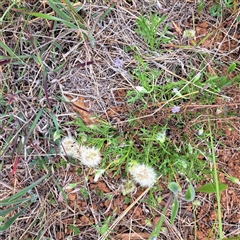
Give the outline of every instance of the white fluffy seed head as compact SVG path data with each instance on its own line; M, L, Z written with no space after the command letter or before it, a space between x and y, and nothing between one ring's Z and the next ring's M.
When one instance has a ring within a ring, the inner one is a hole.
M62 139L60 149L60 153L64 155L67 154L69 156L71 156L75 158L79 158L80 156L80 147L79 145L73 137L66 137Z
M139 164L137 163L130 167L129 172L132 176L133 180L137 183L138 183L143 187L149 187L153 185L157 180L157 177L155 172L153 168L145 165L143 164Z
M101 154L99 150L93 147L89 147L83 146L81 148L81 160L82 164L87 166L88 167L96 167L100 164L102 157L101 159Z

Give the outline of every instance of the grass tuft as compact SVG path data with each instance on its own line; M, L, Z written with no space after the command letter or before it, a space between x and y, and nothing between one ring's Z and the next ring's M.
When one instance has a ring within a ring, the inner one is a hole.
M236 214L239 179L238 159L239 135L240 75L238 22L239 24L239 3L235 1L210 2L200 1L196 4L190 1L137 1L87 1L81 2L65 0L29 1L0 1L0 159L0 189L2 209L0 219L0 239L64 239L73 238L96 239L166 239L230 239L237 236ZM48 181L41 183L47 172Z

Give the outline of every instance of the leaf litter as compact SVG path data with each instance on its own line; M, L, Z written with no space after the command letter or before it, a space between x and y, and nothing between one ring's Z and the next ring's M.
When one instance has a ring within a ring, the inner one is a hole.
M135 21L142 14L147 13L149 9L160 14L166 14L170 33L176 37L172 44L164 44L160 47L168 51L163 61L168 70L175 72L185 79L189 72L189 59L193 59L196 70L201 66L196 54L207 53L225 62L239 61L239 25L228 13L222 24L218 24L218 20L207 15L207 7L203 10L202 15L196 15L194 20L188 9L196 9L195 3L188 1L176 1L152 3L142 0L137 2L133 1L120 1L108 12L110 5L101 1L81 4L82 15L92 32L95 46L91 45L89 39L59 23L54 27L53 21L40 19L27 22L28 35L21 33L22 17L13 8L12 15L15 25L11 21L2 29L1 40L11 49L17 49L18 54L31 56L34 51L40 53L48 69L48 82L41 73L42 69L35 59L29 58L23 66L15 62L20 59L14 57L14 63L7 58L1 60L1 95L9 96L0 107L1 118L0 149L4 149L2 157L3 162L0 177L4 184L0 183L0 193L4 198L14 193L14 189L24 188L45 174L45 170L37 165L53 163L61 167L51 169L59 184L66 192L68 201L67 206L61 193L51 178L34 188L40 200L35 202L24 212L24 217L15 222L8 232L0 233L0 238L34 239L39 232L42 238L65 239L71 236L74 239L100 239L99 231L92 225L99 226L110 216L110 224L127 209L131 203L145 191L139 187L127 198L122 194L122 179L120 175L115 176L109 171L95 182L93 172L71 159L63 163L56 150L56 143L49 138L55 126L45 113L36 125L30 138L16 156L20 160L14 172L14 179L8 178L13 166L12 157L17 151L15 145L25 133L21 130L22 124L31 120L39 108L51 108L64 135L70 132L76 136L77 129L73 126L69 127L65 125L78 115L86 125L96 124L98 120L92 116L97 116L107 121L122 132L136 131L142 127L149 128L155 124L165 125L167 116L173 114L172 107L162 108L156 112L156 105L143 110L134 105L129 105L126 100L126 92L139 84L128 74L135 67L136 63L131 52L127 53L124 48L136 46L141 54L153 57L145 43L134 32ZM240 157L238 153L240 140L239 127L239 115L240 93L237 83L224 88L222 93L230 98L229 103L218 98L210 107L196 102L184 102L180 108L185 124L180 130L175 119L170 120L168 135L174 144L178 144L183 134L190 140L196 134L191 127L199 122L207 122L209 116L216 126L224 132L223 136L215 132L215 138L223 143L217 148L218 168L225 172L219 175L221 182L228 183L228 189L221 194L224 229L225 236L232 237L239 235L239 186L230 181L227 174L240 179ZM112 239L147 239L159 218L169 193L165 179L159 179L158 184L162 189L159 207L152 207L145 201L139 202L133 206L115 227L108 237ZM197 228L196 238L200 240L209 238L213 239L212 231L215 219L215 197L199 193L197 197L202 205L195 208ZM194 217L191 204L183 203L177 221L173 227L166 221L160 239L194 239ZM53 12L46 2L36 1L23 1L24 6L30 10L34 7L36 11L48 13ZM214 61L210 61L206 69L209 73L218 74L227 70L223 67L219 69ZM195 29L195 39L182 38L185 29ZM128 117L131 112L135 113L137 125L133 127L128 124ZM171 81L177 81L174 76L165 71L164 76ZM70 224L76 226L80 231L79 236L74 236L74 228L69 228ZM7 57L11 52L1 48L1 55ZM73 182L78 183L74 189L68 190L67 186ZM187 112L198 114L197 118L189 118ZM94 16L103 16L104 11L107 15L98 22ZM6 2L0 9L2 13L8 6ZM68 97L67 105L59 99ZM162 77L157 84L163 85L165 81ZM36 224L31 226L31 231L26 231L36 219ZM45 45L56 43L48 49ZM17 100L10 98L17 93ZM183 44L190 47L186 49L182 48ZM43 92L43 86L49 100ZM232 112L236 113L232 116L228 116ZM52 26L49 32L49 22ZM69 93L63 95L63 90ZM205 156L199 156L203 161ZM125 165L121 171L125 172ZM171 217L169 211L166 216Z

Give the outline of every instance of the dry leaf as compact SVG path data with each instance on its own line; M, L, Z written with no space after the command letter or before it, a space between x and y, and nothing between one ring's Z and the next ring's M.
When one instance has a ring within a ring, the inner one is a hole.
M78 97L77 100L73 101L70 101L74 98L72 96L68 95L67 96L68 98L71 103L73 110L77 113L78 113L81 118L86 125L98 124L96 123L98 122L96 118L94 118L93 113L88 110L88 106L85 104L84 99L85 101L84 97Z

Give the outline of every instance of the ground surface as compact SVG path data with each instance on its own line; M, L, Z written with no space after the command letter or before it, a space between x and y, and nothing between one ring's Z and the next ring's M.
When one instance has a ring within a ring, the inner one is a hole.
M240 185L230 181L227 175L240 179L240 84L235 82L230 86L223 87L211 104L200 101L202 92L200 91L194 100L186 98L181 104L180 116L182 124L172 116L171 108L162 101L149 104L143 109L138 101L135 105L127 103L127 91L139 85L129 72L138 64L131 51L127 52L125 48L134 46L149 65L164 70L156 82L157 86L187 78L192 69L196 70L203 68L208 74L227 75L227 67L233 62L239 62L239 46L240 26L236 19L239 15L239 3L234 11L229 11L222 17L213 17L208 14L213 1L204 2L204 9L197 15L197 5L192 1L121 1L114 3L110 12L100 20L102 15L112 5L107 1L87 1L82 4L81 16L94 39L94 44L80 32L73 30L59 23L51 34L51 22L34 17L25 21L16 6L10 12L12 17L2 23L1 41L20 55L35 56L23 64L6 62L1 62L0 71L1 100L0 113L0 144L2 165L0 171L0 195L2 199L10 196L19 190L29 185L47 173L51 173L50 177L42 182L33 190L38 198L14 223L6 232L0 233L0 239L116 239L127 240L148 239L158 220L170 194L167 187L168 176L158 179L158 191L154 192L154 199L162 198L157 205L153 203L149 197L153 193L139 186L130 194L124 196L122 192L123 178L127 179L124 164L121 173L115 176L113 171L107 171L98 181L94 181L95 173L77 162L60 156L58 146L53 138L55 124L52 119L52 113L61 129L61 135L71 135L77 137L77 126L68 123L81 116L86 125L95 123L89 116L95 114L102 120L108 122L120 133L127 135L142 128L150 129L152 126L168 124L168 137L175 146L184 146L183 137L187 143L197 136L195 126L200 123L207 127L210 118L213 134L220 182L228 184L228 188L221 193L221 205L224 237L234 237L240 235ZM179 212L173 226L166 217L163 230L158 239L177 239L196 240L216 239L216 194L197 193L196 198L201 205L193 207L191 203L181 201ZM175 37L170 44L163 44L159 47L165 51L152 51L134 31L137 17L150 12L167 15L168 31ZM52 14L52 9L43 1L24 1L24 7L30 11ZM184 29L196 29L196 37L191 41L183 37ZM202 177L201 181L194 183L196 188L213 179L211 175L199 173ZM32 131L31 128L36 114L42 107L46 109ZM196 145L207 153L209 146L203 141L196 141ZM134 147L140 149L141 139L133 134ZM45 76L38 59L39 55L49 73ZM136 119L134 126L128 123L128 118L133 112ZM199 161L207 161L206 154L198 155ZM181 185L187 184L180 174L177 178ZM5 2L0 8L3 14L9 5ZM78 183L73 189L67 189L68 183ZM8 56L9 52L2 48L1 55ZM31 136L25 141L26 137L31 130ZM66 200L59 187L66 193ZM10 172L17 166L13 176ZM211 31L212 35L203 40ZM207 84L202 91L208 90ZM236 76L236 71L229 78ZM201 41L200 45L191 47ZM170 216L170 208L166 215ZM64 66L55 71L60 65Z

